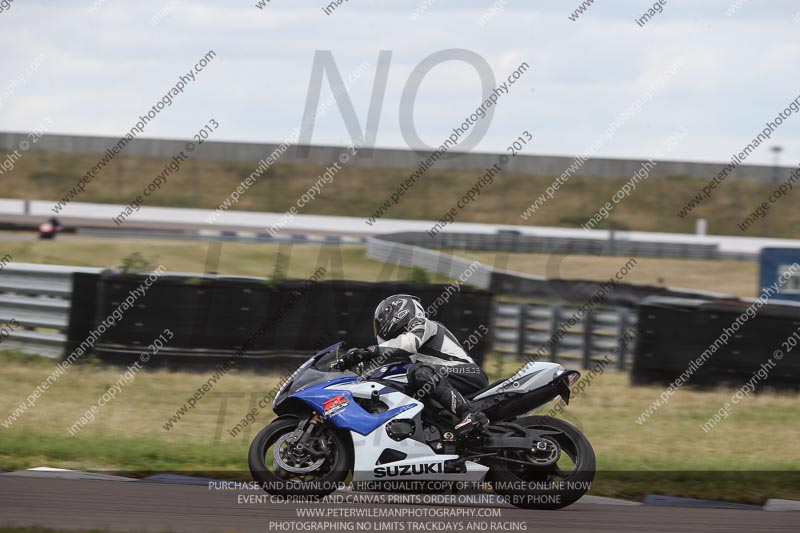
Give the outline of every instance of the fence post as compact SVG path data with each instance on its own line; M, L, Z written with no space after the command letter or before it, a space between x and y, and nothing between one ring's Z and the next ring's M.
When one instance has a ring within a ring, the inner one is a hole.
M619 346L617 366L619 370L625 370L627 363L627 355L628 343L625 337L629 328L630 320L629 310L622 307L619 311L618 347Z
M582 330L583 338L583 368L585 369L591 366L593 342L594 316L593 310L590 310L583 318L582 322L583 332Z
M518 356L520 360L524 360L526 356L527 334L527 325L528 303L520 303L519 306L518 342L517 349Z
M452 272L454 261L454 256L440 251L432 252L437 254L437 256L434 267L430 269L437 274L446 278L445 283L449 282L450 279L454 277ZM417 248L413 249L417 251Z
M550 339L553 339L553 343L550 352L552 362L558 362L559 342L561 341L555 336L561 324L561 320L562 310L560 305L556 304L551 307L552 314L550 332Z

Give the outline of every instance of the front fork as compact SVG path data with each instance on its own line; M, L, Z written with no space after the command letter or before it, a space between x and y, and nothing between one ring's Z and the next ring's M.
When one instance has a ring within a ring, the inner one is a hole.
M297 427L290 438L290 442L293 443L292 452L297 455L307 454L315 459L319 459L328 456L330 452L326 439L321 435L324 427L324 421L317 412L306 415L299 420Z

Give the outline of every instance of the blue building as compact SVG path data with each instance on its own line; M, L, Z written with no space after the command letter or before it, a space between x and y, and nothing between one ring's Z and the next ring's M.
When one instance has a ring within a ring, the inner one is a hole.
M794 273L791 265L796 264L800 267L800 248L763 248L760 254L760 294L763 289L774 284L784 272L792 272L790 278L779 288L779 295L771 298L771 300L788 300L800 302L800 268Z

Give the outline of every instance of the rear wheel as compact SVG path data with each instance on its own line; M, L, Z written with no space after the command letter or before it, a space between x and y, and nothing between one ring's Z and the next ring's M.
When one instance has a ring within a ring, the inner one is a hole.
M488 477L495 491L517 507L532 509L559 509L572 504L588 491L594 478L596 467L594 451L588 440L577 428L562 420L549 417L532 416L515 420L513 424L546 432L532 450L509 449L502 452L492 462ZM508 436L521 436L519 431L510 430Z
M349 474L352 463L351 447L345 438L331 426L323 422L317 427L310 427L305 431L311 431L311 437L305 446L296 446L295 433L302 419L294 417L287 417L275 420L261 431L255 438L250 447L248 458L249 468L254 479L268 492L275 495L300 495L320 497L335 491Z

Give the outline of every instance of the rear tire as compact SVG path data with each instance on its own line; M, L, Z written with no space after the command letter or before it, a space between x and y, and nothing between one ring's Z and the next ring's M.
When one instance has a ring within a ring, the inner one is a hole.
M292 475L284 470L277 470L274 460L267 464L267 453L272 447L273 457L276 452L273 445L282 437L295 431L301 419L294 417L281 417L260 431L251 444L248 455L249 468L253 477L268 493L279 496L300 496L321 497L336 491L351 471L353 461L350 442L328 425L323 434L327 441L330 452L318 469L303 475Z
M491 482L494 490L514 506L529 509L559 509L574 503L588 491L595 475L596 461L593 449L589 441L577 428L562 420L550 417L532 416L519 419L512 422L526 428L558 431L562 434L552 437L558 442L562 453L567 455L574 467L566 476L556 475L556 470L560 461L550 468L537 468L496 460L491 465L487 480ZM510 458L519 459L520 451L509 451Z

